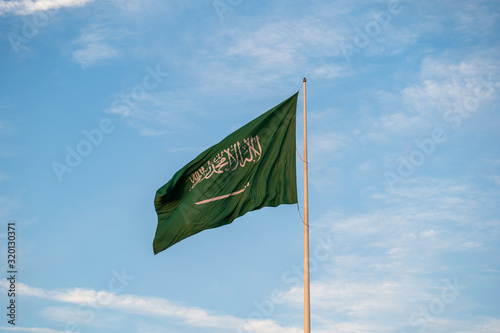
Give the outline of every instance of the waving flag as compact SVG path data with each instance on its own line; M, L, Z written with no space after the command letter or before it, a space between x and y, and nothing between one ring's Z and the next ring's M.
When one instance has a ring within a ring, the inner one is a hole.
M153 244L154 254L158 253L178 242L205 229L215 228L229 223L248 212L268 206L275 207L281 204L290 204L297 203L296 175L296 162L295 158L296 142L295 132L297 93L286 100L226 137L222 141L207 149L176 173L171 180L157 191L154 202L159 219Z

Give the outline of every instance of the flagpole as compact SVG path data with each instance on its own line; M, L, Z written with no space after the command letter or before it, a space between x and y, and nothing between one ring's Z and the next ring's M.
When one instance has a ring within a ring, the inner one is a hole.
M303 80L304 126L304 333L310 333L310 286L309 263L309 221L308 198L308 168L307 145L307 127L306 104L306 77Z

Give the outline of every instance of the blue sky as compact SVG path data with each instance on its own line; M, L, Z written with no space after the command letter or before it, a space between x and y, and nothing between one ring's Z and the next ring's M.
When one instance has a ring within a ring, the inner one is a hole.
M7 254L7 222L15 220L17 231L17 326L9 325L4 313L0 325L1 332L61 333L66 332L184 333L223 332L302 332L302 223L294 204L249 213L227 226L199 233L154 256L152 242L156 226L153 195L174 173L206 148L295 93L307 77L309 141L312 331L318 333L500 332L500 123L499 4L495 1L285 1L209 0L205 1L113 0L0 1L0 248ZM297 146L302 151L302 93L298 105ZM0 282L2 308L7 305L7 281ZM302 164L298 164L299 197L302 201ZM3 275L7 275L5 254L0 265Z

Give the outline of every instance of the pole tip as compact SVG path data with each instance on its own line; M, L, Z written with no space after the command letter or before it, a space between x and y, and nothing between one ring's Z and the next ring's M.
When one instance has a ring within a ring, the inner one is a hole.
M306 82L306 78L304 76L303 81L304 82Z

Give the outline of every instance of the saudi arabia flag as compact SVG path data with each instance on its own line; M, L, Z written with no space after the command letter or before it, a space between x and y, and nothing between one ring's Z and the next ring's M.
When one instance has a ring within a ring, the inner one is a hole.
M180 170L163 186L156 193L154 204L159 219L153 244L154 254L158 253L178 242L205 229L215 228L229 223L248 212L268 206L275 207L281 204L290 204L297 203L296 177L296 142L295 133L297 93L229 135L220 142L207 149Z

